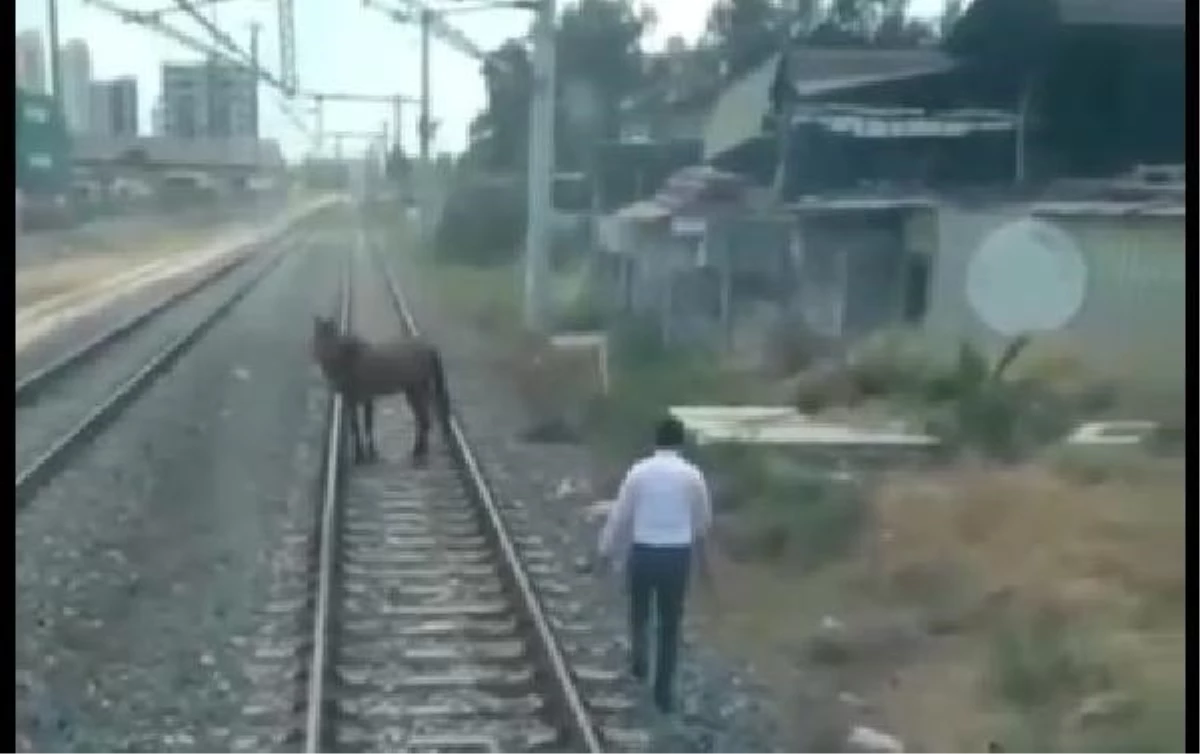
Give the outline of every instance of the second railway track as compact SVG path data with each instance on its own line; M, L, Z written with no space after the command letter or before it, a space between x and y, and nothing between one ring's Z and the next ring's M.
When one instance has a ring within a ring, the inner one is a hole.
M180 290L165 296L147 308L17 380L16 385L16 465L15 496L18 512L68 461L72 452L93 438L281 262L298 236L295 228L263 244L264 250L247 252L220 263Z

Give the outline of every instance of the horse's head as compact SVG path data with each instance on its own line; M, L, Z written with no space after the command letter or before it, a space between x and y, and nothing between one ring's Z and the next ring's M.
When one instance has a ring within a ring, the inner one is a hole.
M341 339L336 323L331 319L317 315L313 317L312 343L312 349L315 357L320 361L324 362L328 357L336 352Z

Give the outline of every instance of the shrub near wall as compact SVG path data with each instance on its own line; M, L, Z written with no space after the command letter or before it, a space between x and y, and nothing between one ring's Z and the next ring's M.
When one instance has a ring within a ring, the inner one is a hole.
M525 194L516 180L491 178L461 183L451 191L443 208L435 234L434 245L437 256L444 261L478 265L492 265L505 263L513 260L524 242L526 215Z

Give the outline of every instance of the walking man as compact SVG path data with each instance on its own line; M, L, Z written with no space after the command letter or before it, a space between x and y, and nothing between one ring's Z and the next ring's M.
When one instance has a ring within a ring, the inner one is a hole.
M635 463L626 475L602 533L599 547L601 557L616 566L627 565L629 582L632 674L641 681L647 677L647 633L651 599L655 604L658 630L653 699L660 711L670 712L673 706L672 691L681 621L691 562L694 555L708 577L705 542L712 520L709 490L702 472L679 454L684 442L684 427L671 416L658 423L654 454Z

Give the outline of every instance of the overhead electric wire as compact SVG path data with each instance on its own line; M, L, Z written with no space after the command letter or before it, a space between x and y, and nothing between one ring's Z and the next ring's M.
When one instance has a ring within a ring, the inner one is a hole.
M170 39L193 51L219 60L238 69L248 71L287 97L290 93L289 88L279 79L261 66L255 66L248 56L220 30L215 31L225 39L220 49L165 23L160 18L162 11L137 11L119 6L106 0L83 0L88 3L117 16L126 22L144 27ZM311 137L312 131L291 108L280 102L281 111L301 133ZM187 0L175 0L176 4L195 18L203 18ZM212 33L214 27L204 18L203 25ZM232 46L232 50L223 49L227 44Z

